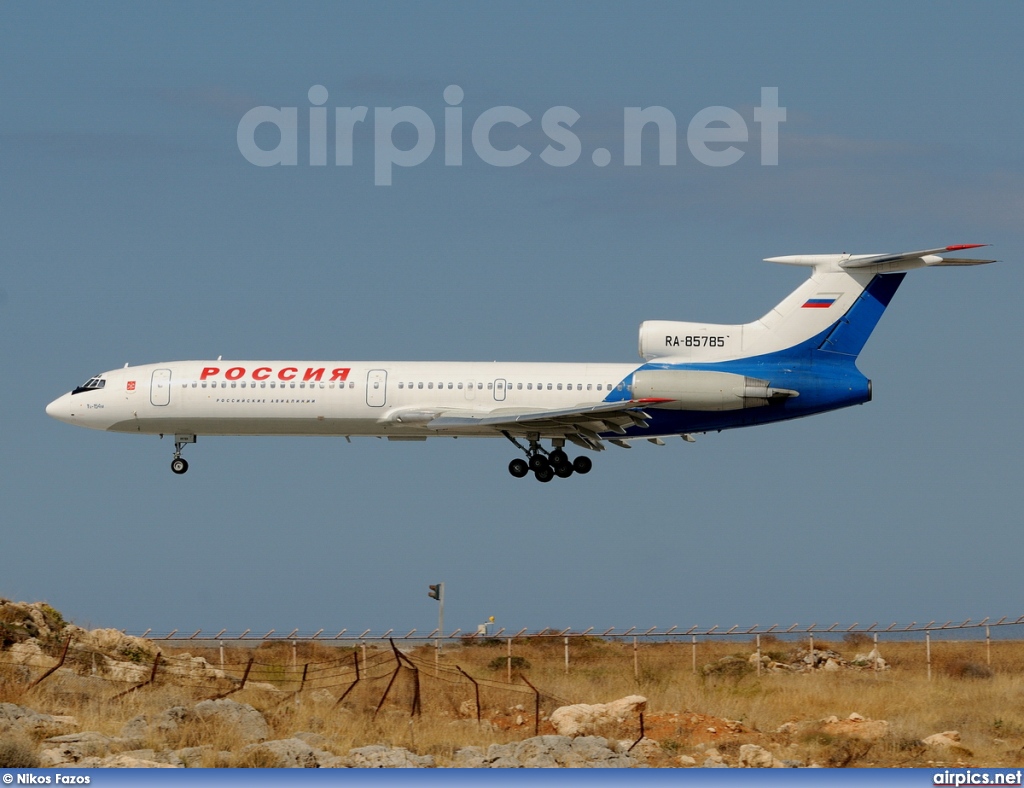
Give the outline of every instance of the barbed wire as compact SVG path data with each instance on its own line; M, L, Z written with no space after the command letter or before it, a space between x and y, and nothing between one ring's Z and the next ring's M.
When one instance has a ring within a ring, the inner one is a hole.
M459 628L448 634L433 632L418 634L416 628L403 635L394 635L394 629L377 632L368 629L359 634L349 634L345 629L333 636L323 636L324 629L305 634L297 629L286 635L271 631L263 635L252 634L252 630L233 632L223 629L215 634L203 635L201 629L187 635L176 629L162 634L149 629L141 633L122 630L123 634L155 641L210 643L287 643L291 642L318 643L329 646L340 643L357 644L388 640L422 642L438 640L448 642L484 642L495 639L506 640L589 637L615 639L631 637L668 640L684 637L736 637L758 635L889 634L972 629L1024 625L1024 615L1017 617L1003 616L997 620L987 617L980 620L912 622L904 625L896 621L884 626L878 621L866 626L856 622L848 626L836 622L829 625L814 623L807 625L796 623L787 626L782 624L724 627L720 625L708 627L697 625L684 629L677 625L667 628L651 627L643 630L635 626L624 629L613 627L602 630L592 627L583 630L548 628L537 630L521 629L513 633L503 628L488 634L464 633Z

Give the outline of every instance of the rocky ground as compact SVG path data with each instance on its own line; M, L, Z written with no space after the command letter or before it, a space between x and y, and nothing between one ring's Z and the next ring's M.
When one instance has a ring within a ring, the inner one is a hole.
M482 745L434 747L435 752L419 752L387 742L348 748L318 731L288 727L252 705L228 698L145 706L146 712L107 724L103 731L86 729L73 712L82 699L109 697L110 677L126 682L143 682L157 650L151 642L112 630L85 630L69 624L50 606L0 601L0 691L19 702L0 702L0 767L146 767L157 768L214 767L381 768L655 767L764 768L843 766L862 762L872 746L921 760L967 765L972 757L955 730L946 731L915 741L895 740L888 721L867 718L855 712L823 719L789 721L773 731L758 731L740 722L693 711L668 712L648 710L645 696L631 695L609 703L565 705L536 721L541 735L508 742L513 731L528 731L533 725L521 704L496 713L478 725L474 719L435 719L437 726L460 724L472 729L476 743L490 735L502 740ZM875 649L848 661L829 649L796 650L785 660L755 653L746 659L730 656L705 665L702 674L710 680L752 672L883 671L889 667ZM70 637L74 644L66 664L48 680L62 691L47 695L43 713L27 688ZM219 670L202 658L179 658L182 682L225 679ZM333 694L320 699L326 709L334 710ZM475 716L475 708L463 710L463 717Z

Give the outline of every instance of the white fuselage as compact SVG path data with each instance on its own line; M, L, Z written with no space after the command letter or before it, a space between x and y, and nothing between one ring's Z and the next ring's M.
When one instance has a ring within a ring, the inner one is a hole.
M152 434L253 435L350 435L413 438L442 435L495 435L493 430L472 426L439 430L424 426L438 413L485 409L496 414L503 409L543 411L599 404L624 387L622 380L637 368L632 364L568 364L544 363L228 361L219 360L160 363L113 370L98 376L104 387L65 394L47 407L48 414L63 421L100 430Z

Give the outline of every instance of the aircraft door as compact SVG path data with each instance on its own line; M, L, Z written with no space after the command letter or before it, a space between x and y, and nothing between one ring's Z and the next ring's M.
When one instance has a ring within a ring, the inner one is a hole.
M151 380L150 397L151 404L155 406L168 406L170 398L170 391L171 369L156 369L152 374Z
M505 379L496 379L493 384L493 396L496 401L504 401L506 396L506 389L507 385Z
M369 407L383 407L386 402L386 388L387 374L386 370L378 369L368 371L366 394L366 402Z

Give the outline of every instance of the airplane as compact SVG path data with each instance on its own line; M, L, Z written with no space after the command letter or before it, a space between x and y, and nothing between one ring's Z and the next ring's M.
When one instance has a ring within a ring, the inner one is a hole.
M730 325L656 320L641 323L639 334L640 363L365 362L337 361L197 360L130 366L101 373L47 405L47 415L67 423L111 432L174 435L173 473L184 474L189 467L181 452L201 435L371 436L396 441L423 441L430 437L504 437L525 455L509 462L509 474L520 479L531 473L540 483L590 472L593 461L585 454L569 459L566 443L599 452L608 444L626 448L641 440L664 446L664 437L679 436L692 443L694 434L778 422L860 404L872 399L872 383L856 368L857 357L908 271L924 267L981 265L996 261L947 256L988 244L963 244L897 254L826 254L773 257L765 261L810 268L809 278L763 317L750 323Z

